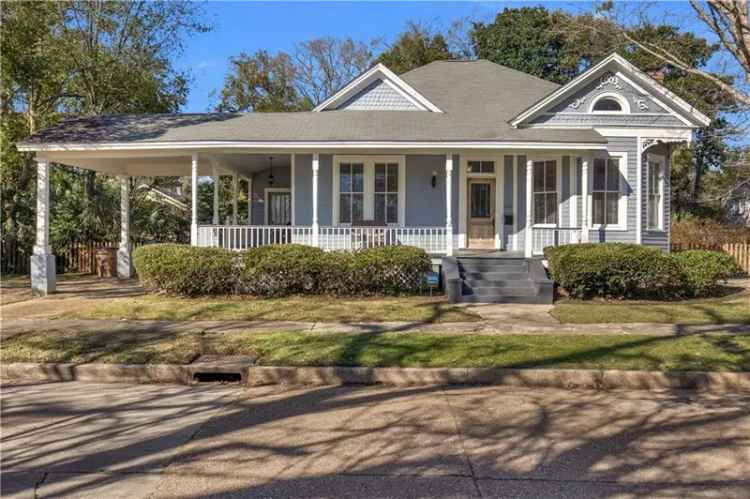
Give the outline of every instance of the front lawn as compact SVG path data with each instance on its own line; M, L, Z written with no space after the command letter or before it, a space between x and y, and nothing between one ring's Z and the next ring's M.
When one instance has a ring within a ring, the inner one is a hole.
M410 333L332 334L301 332L259 333L154 333L136 335L125 333L81 333L66 331L51 331L24 334L5 340L0 347L0 361L5 362L98 362L121 363L189 363L202 354L235 355L256 355L260 365L307 366L490 367L507 368L586 368L590 369L750 371L750 337L725 334L666 337L643 335L634 336L572 335L523 335L489 336L465 334L432 334Z
M750 323L750 296L746 293L708 300L695 300L680 302L633 302L569 301L556 304L550 313L562 323L588 324L593 323L639 323L700 324Z
M265 299L251 297L183 298L158 295L145 295L136 297L92 301L92 305L60 313L57 318L72 319L193 320L257 320L323 322L380 322L384 321L431 322L453 322L476 321L480 319L478 315L468 312L463 308L449 304L444 297L400 297L340 298L324 296L312 296Z

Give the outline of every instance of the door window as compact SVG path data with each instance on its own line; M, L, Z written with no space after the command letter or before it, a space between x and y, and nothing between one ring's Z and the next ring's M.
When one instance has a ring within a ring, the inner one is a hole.
M471 206L470 208L471 218L489 218L491 215L491 189L489 183L471 183Z

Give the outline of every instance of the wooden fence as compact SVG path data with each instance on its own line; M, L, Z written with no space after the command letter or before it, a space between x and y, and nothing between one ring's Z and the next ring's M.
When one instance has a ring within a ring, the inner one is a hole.
M712 245L708 244L682 244L672 243L672 251L688 250L693 249L702 249L720 251L726 252L734 257L740 266L745 272L750 274L750 242L743 243L732 243L716 244Z
M96 273L95 258L96 250L104 248L118 249L119 242L95 241L72 243L64 248L55 250L56 264L57 273L75 272L80 273ZM30 274L30 250L10 243L4 243L1 248L0 269L1 275L14 274Z

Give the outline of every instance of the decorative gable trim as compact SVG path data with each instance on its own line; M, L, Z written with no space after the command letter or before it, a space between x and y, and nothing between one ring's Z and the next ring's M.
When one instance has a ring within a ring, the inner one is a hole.
M565 85L559 88L532 106L515 117L511 122L512 126L517 127L535 117L559 102L567 96L571 95L578 89L589 83L601 73L605 75L609 73L601 71L613 63L620 67L620 71L613 73L618 77L645 94L655 97L659 97L659 104L680 119L688 126L694 128L702 127L710 125L710 119L698 110L626 60L618 54L613 53ZM645 91L644 87L652 91ZM603 85L608 83L602 80Z
M432 103L415 89L382 64L379 63L353 80L343 88L312 110L316 112L336 109L374 82L380 80L387 84L407 100L415 106L418 110L442 113L440 109Z

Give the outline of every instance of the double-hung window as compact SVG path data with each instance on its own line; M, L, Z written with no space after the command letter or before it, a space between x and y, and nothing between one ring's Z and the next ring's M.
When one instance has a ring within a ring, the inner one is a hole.
M594 225L618 225L620 189L620 183L619 160L616 158L605 159L595 158L594 163L592 198L592 221Z
M554 160L546 161L533 161L533 216L534 224L557 224L558 197L557 188L557 162Z
M399 167L398 163L380 163L376 162L374 165L375 174L374 195L374 220L380 224L394 224L398 223L398 187Z
M663 222L664 202L664 163L661 157L649 154L647 157L647 190L648 194L647 205L647 223L648 229L655 230L663 230L664 226Z
M333 219L334 224L372 224L377 226L402 224L405 213L405 162L403 156L334 156L333 181L334 188Z
M339 179L340 183L339 208L339 222L346 223L358 222L364 219L364 163L347 162L339 164Z

